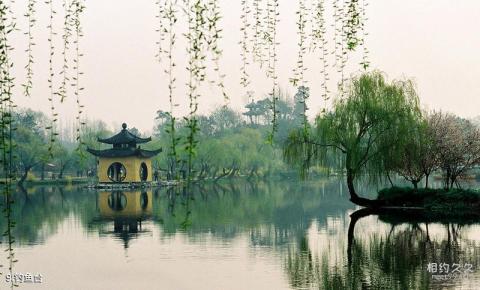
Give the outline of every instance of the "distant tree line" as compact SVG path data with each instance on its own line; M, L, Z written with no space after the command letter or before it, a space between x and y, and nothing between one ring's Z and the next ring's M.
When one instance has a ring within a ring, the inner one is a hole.
M292 169L284 163L282 155L282 145L288 136L288 132L300 126L302 122L303 105L297 96L289 97L283 91L277 90L278 100L276 105L278 112L277 120L278 130L273 144L267 143L267 138L271 131L272 114L271 101L268 97L250 101L246 104L243 112L236 111L226 106L219 107L209 114L197 116L199 131L192 173L192 179L212 179L216 180L238 176L243 176L251 178L261 178L276 174L295 173ZM173 150L169 144L168 130L172 120L169 112L157 111L157 123L154 130L154 141L149 145L153 148L162 147L165 151L154 159L154 166L165 175L167 179L179 179L186 178L186 153L181 146L187 135L184 120L176 121L175 126L181 149L176 157L170 152Z
M83 177L94 172L96 165L95 159L83 150L79 150L77 144L68 140L64 139L60 136L59 140L56 140L49 151L49 133L44 124L50 124L49 119L43 113L27 109L18 109L13 113L14 125L15 129L12 134L14 145L14 168L17 175L18 183L23 184L32 173L38 180L54 179L59 180L64 179L67 172L74 177ZM105 136L111 133L106 129L107 127L104 122L98 121L91 121L86 124L85 128L82 132L82 140L89 146L94 148L98 147L96 140L97 136Z
M290 97L279 89L277 106L278 112L277 121L279 130L272 145L266 141L271 129L271 101L268 97L251 100L246 104L242 113L225 106L217 108L211 113L197 116L199 131L192 173L192 179L212 179L216 180L241 176L252 178L261 178L276 174L295 173L283 160L281 144L286 140L289 131L302 125L303 104L298 96ZM81 139L85 146L79 147L77 143L61 132L50 151L49 131L44 126L51 123L48 117L41 112L25 109L17 109L14 113L15 131L13 135L15 146L15 170L20 184L29 179L42 180L60 180L66 177L83 177L96 175L96 158L84 150L88 147L96 149L104 149L108 146L97 142L97 137L107 137L117 133L110 131L104 121L87 121L81 132ZM152 140L145 148L163 148L163 152L153 159L154 169L161 178L169 179L186 178L186 151L184 145L188 132L185 128L185 120L175 121L179 146L177 160L174 159L170 151L168 131L171 117L168 112L158 111L155 119ZM142 135L138 129L131 127L130 132L137 135Z

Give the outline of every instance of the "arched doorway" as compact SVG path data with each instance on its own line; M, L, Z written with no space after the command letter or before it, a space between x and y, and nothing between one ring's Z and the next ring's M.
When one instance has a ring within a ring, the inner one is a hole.
M147 166L145 162L142 162L140 166L140 177L141 181L146 181L148 177L148 170Z
M109 167L107 173L109 179L114 182L122 182L126 177L126 169L124 165L118 162L113 162Z

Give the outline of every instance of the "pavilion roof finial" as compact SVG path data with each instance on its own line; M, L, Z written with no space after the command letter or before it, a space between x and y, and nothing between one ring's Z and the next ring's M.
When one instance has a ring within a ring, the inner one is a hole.
M139 137L133 134L127 130L127 124L123 122L122 127L123 128L120 132L113 136L108 138L97 138L98 141L102 143L111 144L136 144L146 143L150 141L151 141L151 137L145 138Z

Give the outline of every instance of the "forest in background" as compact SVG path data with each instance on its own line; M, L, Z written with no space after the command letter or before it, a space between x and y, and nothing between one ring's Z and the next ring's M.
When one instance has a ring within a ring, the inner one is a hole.
M289 96L279 89L278 93L278 131L273 142L266 142L271 130L272 114L271 101L268 97L251 101L246 104L243 112L224 106L218 107L209 114L198 116L198 144L196 149L193 173L195 179L218 179L240 176L246 176L252 178L262 178L272 175L294 175L297 170L283 163L282 145L291 130L303 126L304 103L299 94ZM67 132L75 132L75 128L59 130L58 142L54 143L53 150L49 150L49 134L44 125L50 122L48 117L41 112L20 108L14 112L14 118L17 128L13 138L17 148L18 156L15 167L19 181L48 180L70 180L85 177L92 177L96 175L96 160L94 156L85 151L86 147L101 149L109 147L98 142L96 138L109 137L119 132L120 128L110 129L103 120L88 120L84 126L81 138L84 146L79 147ZM153 166L161 179L182 178L182 174L186 169L187 152L185 148L188 131L185 120L180 120L175 123L178 138L177 159L178 168L172 168L174 161L171 151L169 132L171 125L171 114L158 110L152 135L152 141L145 145L146 149L162 147L163 152L153 159ZM135 135L147 137L130 123L129 131ZM179 176L174 177L175 170Z
M251 99L245 106L243 112L224 106L217 108L209 114L198 116L198 137L192 173L193 179L201 180L208 179L218 180L231 177L265 178L273 176L296 177L301 167L289 165L284 161L283 146L290 132L303 128L305 107L301 89L292 97L279 89L277 108L278 131L273 142L268 142L272 120L271 101L268 97L256 100ZM98 137L104 138L117 134L120 128L110 129L103 120L91 120L86 122L81 138L85 146L80 146L68 135L69 129L59 130L59 142L55 142L53 150L49 150L48 130L43 126L50 120L44 113L25 109L17 109L13 115L17 128L14 134L14 142L17 147L18 156L15 163L15 169L19 182L45 180L60 182L70 182L96 176L96 157L85 151L86 147L101 149L109 147L96 141ZM145 145L145 149L155 149L161 147L164 151L153 159L154 170L162 180L182 179L186 177L188 152L186 148L188 133L186 121L181 119L174 123L177 137L176 158L172 153L170 133L172 121L171 115L164 111L157 111L151 142ZM328 174L335 170L342 172L334 166L326 167L314 166L308 174ZM130 132L139 136L148 137L130 124ZM469 120L478 127L480 125L479 118ZM333 153L329 158L333 159L337 158ZM69 130L74 132L75 128Z

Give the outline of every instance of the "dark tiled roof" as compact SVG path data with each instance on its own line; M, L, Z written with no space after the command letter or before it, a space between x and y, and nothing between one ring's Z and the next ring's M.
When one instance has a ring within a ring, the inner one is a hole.
M97 139L99 142L109 144L124 144L137 143L135 144L145 143L151 141L151 137L146 138L142 138L135 135L131 133L126 129L127 125L123 122L122 127L123 129L117 134L109 138L103 138L105 139L99 138Z
M146 158L149 158L154 156L163 151L161 150L163 149L153 150L147 150L136 148L115 148L103 150L97 150L89 148L87 148L87 151L96 156L101 157L129 157L134 156Z

